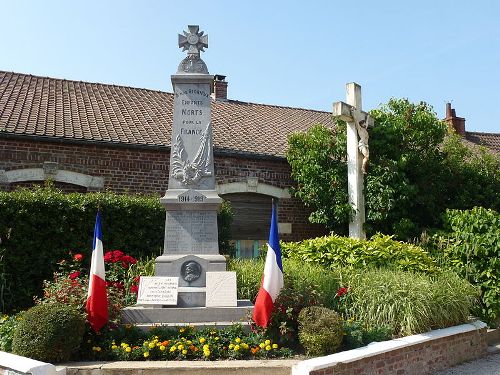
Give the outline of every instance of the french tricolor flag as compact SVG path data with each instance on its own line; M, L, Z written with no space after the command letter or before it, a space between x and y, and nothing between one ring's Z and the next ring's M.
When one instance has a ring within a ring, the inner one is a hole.
M94 231L93 247L89 280L89 285L86 309L88 316L87 318L94 331L97 332L108 322L108 304L105 280L105 273L102 236L101 223L101 216L99 210L97 213Z
M261 287L257 296L253 312L253 319L256 324L262 327L267 327L275 301L284 285L281 252L279 244L278 222L277 215L277 207L273 200L271 224L268 248Z

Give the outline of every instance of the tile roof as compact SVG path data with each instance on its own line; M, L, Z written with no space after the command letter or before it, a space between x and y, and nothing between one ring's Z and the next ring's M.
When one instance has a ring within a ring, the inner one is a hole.
M500 153L500 134L496 133L490 133L470 132L466 132L465 138L469 141L476 144L485 146L496 153Z
M71 140L98 141L133 145L160 146L170 145L173 104L173 94L159 91L96 83L81 82L0 71L0 133L38 136ZM304 109L249 103L230 100L226 101L212 101L212 120L215 149L235 153L266 155L282 157L286 151L288 134L297 131L302 131L317 123L333 126L331 113Z

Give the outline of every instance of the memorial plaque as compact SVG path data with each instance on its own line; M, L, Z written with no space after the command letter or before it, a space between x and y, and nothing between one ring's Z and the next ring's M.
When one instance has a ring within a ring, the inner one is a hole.
M233 307L237 306L236 272L206 272L206 307Z
M178 288L179 278L177 277L151 277L141 276L140 280L137 300L137 304L142 305L177 305Z

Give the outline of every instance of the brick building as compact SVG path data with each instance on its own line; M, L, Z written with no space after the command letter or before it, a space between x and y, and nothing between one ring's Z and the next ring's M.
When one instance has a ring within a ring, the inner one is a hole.
M107 190L123 193L155 193L162 196L167 188L173 105L173 94L157 91L97 83L79 82L0 71L0 190L12 190L19 186L29 186L51 178L62 190L79 192ZM331 114L327 112L242 102L227 99L227 83L224 76L216 75L214 79L212 114L215 165L217 189L220 195L231 202L235 213L232 235L242 256L251 256L267 238L272 197L280 199L279 217L281 237L286 240L298 240L322 234L326 231L322 226L309 224L307 211L297 199L291 198L288 189L293 183L285 156L288 135L293 132L302 131L317 123L333 126ZM449 104L446 121L469 141L484 144L496 152L500 152L500 134L465 132L465 119L457 117Z
M121 193L155 193L162 196L167 188L173 105L173 94L157 91L96 83L79 82L0 71L0 189L7 191L52 179L56 185L66 191L90 191L109 190ZM217 190L222 197L231 202L235 215L232 231L241 255L250 257L267 238L272 198L280 199L279 214L281 237L286 240L297 240L323 234L324 227L308 223L308 213L297 199L291 198L288 189L292 184L290 169L285 157L288 133L306 129L316 123L332 125L331 114L326 112L241 102L227 99L227 83L224 76L215 76L212 106L212 117Z

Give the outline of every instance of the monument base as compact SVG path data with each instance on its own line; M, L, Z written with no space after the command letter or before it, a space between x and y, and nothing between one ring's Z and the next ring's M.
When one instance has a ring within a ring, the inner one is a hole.
M244 325L248 325L249 318L253 310L253 304L248 300L238 300L236 307L189 307L185 308L179 307L164 307L155 306L151 307L137 306L126 307L122 311L121 323L126 324L133 324L140 327L160 326L178 326L193 325L197 327L209 327L216 326L220 328L231 325L233 323L240 323Z

